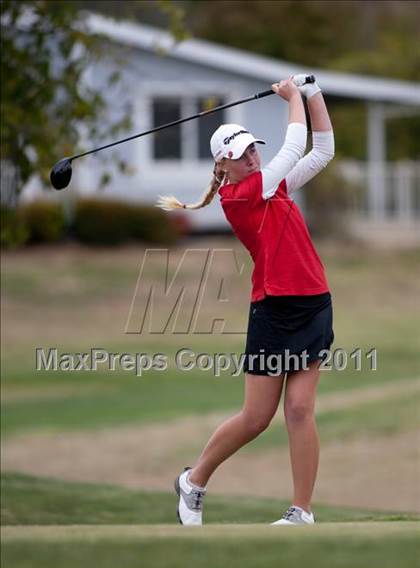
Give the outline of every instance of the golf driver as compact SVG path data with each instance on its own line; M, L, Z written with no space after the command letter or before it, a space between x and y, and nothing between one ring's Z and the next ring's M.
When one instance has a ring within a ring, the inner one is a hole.
M96 148L74 156L62 158L53 167L50 173L50 180L52 185L56 190L60 190L66 188L70 182L72 174L72 161L82 157L111 147L158 131L173 126L225 109L247 102L265 97L275 93L270 89L237 101L209 109L188 117L184 118L159 126L149 130L109 144ZM293 80L297 87L309 83L314 83L316 78L312 75L296 75Z

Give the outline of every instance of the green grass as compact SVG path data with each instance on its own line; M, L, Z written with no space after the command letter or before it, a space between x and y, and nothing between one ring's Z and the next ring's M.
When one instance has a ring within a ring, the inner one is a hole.
M96 382L93 389L91 384L83 384L84 377L78 376L78 386L73 394L42 399L26 400L4 403L2 414L2 429L4 435L27 430L80 430L133 423L139 424L154 422L214 411L240 407L242 396L243 382L241 378L225 380L207 379L179 372L163 373L155 373L144 378L129 378L117 374L107 380Z
M219 525L200 528L171 527L158 525L154 527L49 527L5 528L1 559L5 568L66 568L99 566L103 568L113 568L118 565L127 568L183 568L187 566L202 568L224 567L237 568L264 568L271 566L307 565L316 568L334 567L339 568L393 568L397 566L404 568L418 567L419 541L418 524L386 523L364 523L360 524L336 525L327 524L314 527L285 528L254 525L245 526Z
M55 383L44 383L44 389L34 399L28 398L3 403L1 421L3 436L26 431L46 430L53 431L91 429L129 424L144 424L219 411L235 411L241 407L243 396L243 378L215 378L172 371L163 373L155 372L143 378L129 378L118 373L107 379L91 381L87 373L76 375L70 391L64 389L70 386L66 379L62 384L60 376ZM324 439L331 439L336 436L345 437L362 433L382 434L396 432L416 424L416 412L420 404L419 394L406 393L402 389L400 394L392 399L378 402L361 403L354 408L320 414L318 421ZM286 442L285 433L272 428L260 439L263 444ZM337 389L320 388L320 393L332 392ZM362 383L358 388L370 387L373 383ZM55 388L53 396L49 395L48 386ZM60 396L60 385L64 390Z
M172 363L175 352L181 347L190 347L196 351L242 353L246 336L201 335L126 335L122 332L130 305L144 251L139 248L109 250L74 247L45 248L6 253L3 258L2 293L5 302L2 368L2 386L5 400L2 406L2 428L5 435L38 429L59 430L87 429L123 424L153 422L202 413L237 409L242 405L244 377L232 378L226 374L219 379L204 371L181 372L171 368L163 373L148 373L139 379L132 373L98 371L90 373L62 372L38 372L34 370L35 346L56 346L63 352L87 351L95 345L114 352L164 352ZM420 293L419 266L412 251L375 252L344 246L333 251L320 248L333 294L336 341L333 348L342 347L349 353L360 346L363 354L362 372L355 371L351 359L345 372L323 372L319 393L351 390L418 377L420 373L418 355L420 318L413 308ZM194 248L215 247L236 249L245 261L245 254L233 239L209 239L188 244ZM378 371L371 371L364 354L375 346L378 352ZM234 292L243 297L246 310L249 285L247 277L238 282ZM163 266L153 265L146 276L151 283L162 277ZM220 274L211 275L209 286L218 289ZM187 266L185 278L195 270L194 266ZM361 419L366 419L363 409Z
M109 371L106 365L99 366L98 370L89 372L61 371L36 371L35 366L36 357L35 352L36 347L48 348L57 345L59 354L66 353L89 352L92 347L102 348L111 353L145 353L149 355L161 352L167 356L168 370L155 374L176 373L175 356L178 350L189 348L196 354L204 352L212 355L222 353L241 355L245 346L245 337L233 340L227 336L218 335L206 337L180 335L147 339L141 337L135 342L128 336L125 342L121 342L121 336L116 337L114 342L93 343L88 341L77 342L73 339L65 344L47 343L40 340L29 346L14 345L4 353L2 365L3 377L3 386L11 391L34 386L46 387L51 385L90 384L101 385L126 378L135 383L138 378L133 371ZM348 358L347 367L343 370L323 370L320 388L321 392L343 390L390 381L420 377L420 366L417 355L420 347L417 343L417 334L420 318L414 317L405 320L403 325L396 327L393 322L380 321L375 323L381 326L376 333L376 342L366 343L354 341L346 343L335 341L332 350L345 350ZM196 380L205 380L242 379L243 373L236 377L230 376L234 369L232 364L231 370L222 373L220 377L215 377L212 371L205 371L198 369L188 372L180 371L179 375L192 377ZM362 358L360 371L355 368L355 362L349 355L357 349L361 348ZM377 370L372 370L367 354L375 346L377 350ZM154 371L143 371L142 379L153 375Z
M100 302L104 296L124 296L124 292L128 287L132 289L136 281L139 266L138 262L122 263L115 258L115 250L112 264L107 260L107 249L95 249L83 248L67 249L63 248L61 258L53 257L52 262L46 263L38 263L35 259L41 255L43 249L33 251L33 261L26 262L28 254L23 250L22 262L19 262L19 253L8 253L14 265L2 276L2 283L3 293L11 300L31 304L35 302L44 308L57 307L74 307L74 302L84 305L90 305L96 300ZM45 248L46 253L53 252L53 248ZM54 286L46 286L46 282L53 282ZM141 261L141 250L137 260Z
M283 531L266 524L279 517L289 503L276 500L208 495L206 503L206 521L208 525L197 531L176 526L174 494L130 490L119 487L63 481L9 473L2 476L2 521L4 525L2 563L5 568L143 567L252 568L271 566L292 566L368 568L418 567L419 547L417 515L326 506L313 504L319 524L314 528ZM131 373L114 372L80 373L39 373L34 370L34 347L53 345L66 352L88 351L93 345L115 352L164 352L171 358L180 347L190 347L197 352L242 352L246 336L212 335L125 335L123 331L144 252L141 248L95 249L72 247L43 247L7 253L2 258L3 333L2 338L2 434L7 436L26 432L84 430L127 424L161 422L190 415L238 409L242 404L243 378L214 378L210 373L166 371L137 378ZM359 346L364 354L375 346L378 352L378 371L371 372L364 358L362 371L324 372L319 389L320 394L344 391L419 377L420 319L415 309L420 297L420 268L415 251L374 252L358 247L320 248L333 295L335 344L350 353ZM318 421L323 440L349 440L353 435L376 436L414 429L418 423L419 396L402 392L393 398L320 414ZM286 442L286 432L276 424L245 451L255 451ZM237 242L226 238L186 243L193 248L235 248L243 261L246 257ZM247 314L250 275L235 280L234 293L243 299L244 310L228 314L236 318ZM163 277L161 264L151 265L146 278L152 283ZM209 279L209 290L220 290L220 273L216 271ZM187 266L182 281L196 276L196 266ZM205 309L211 314L214 306L206 304Z
M155 524L177 523L175 515L175 493L136 491L114 486L85 483L68 482L46 478L41 478L19 474L3 474L2 479L2 525L65 525L84 524L88 525ZM280 500L245 497L223 497L210 494L206 499L206 524L227 523L232 524L267 523L280 517L289 504ZM337 507L315 504L314 508L318 522L407 521L418 520L420 517L414 514L404 513L370 511L345 507Z

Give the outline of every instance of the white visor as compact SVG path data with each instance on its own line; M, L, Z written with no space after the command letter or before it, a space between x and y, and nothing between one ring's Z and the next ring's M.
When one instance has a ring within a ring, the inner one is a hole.
M236 124L224 124L217 129L213 135L210 143L213 156L216 162L224 158L232 159L236 159L240 158L249 145L256 143L265 144L264 140L256 138L243 127Z
M256 139L252 134L248 133L249 134L243 134L239 137L231 144L229 145L229 149L227 153L224 157L231 159L237 159L241 157L247 148L249 146L254 143L266 144L264 143L266 142L260 139Z

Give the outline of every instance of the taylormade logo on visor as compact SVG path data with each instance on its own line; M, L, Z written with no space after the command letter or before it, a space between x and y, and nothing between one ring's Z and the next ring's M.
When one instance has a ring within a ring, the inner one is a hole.
M259 143L266 144L263 140L255 138L247 129L240 125L236 124L223 124L215 131L211 138L210 144L212 154L215 160L219 161L224 158L235 159L240 158L247 147L254 143Z
M247 134L250 132L245 130L241 130L237 132L236 132L230 136L225 138L222 142L226 145L230 143L231 141L235 139L235 137L241 134Z

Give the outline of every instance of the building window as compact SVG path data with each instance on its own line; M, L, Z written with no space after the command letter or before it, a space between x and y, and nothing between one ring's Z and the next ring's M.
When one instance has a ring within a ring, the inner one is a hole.
M199 160L211 160L210 147L209 148L210 137L220 124L225 123L225 110L199 118L188 123L194 147L192 151L188 152L183 147L186 139L182 135L184 124L171 127L155 133L153 139L153 160L181 160L187 155ZM158 97L153 100L153 128L171 122L181 119L186 114L182 112L182 98L170 98ZM195 114L224 104L224 100L217 96L196 97L188 107L195 110Z
M225 122L225 111L220 111L201 118L198 121L198 158L202 160L205 159L207 160L211 158L210 154L209 145L211 136L218 127ZM197 112L201 112L224 104L223 98L213 96L213 97L200 98L197 102L198 110Z
M181 157L181 125L177 125L157 132L153 136L153 155L155 160L179 160ZM153 128L171 122L181 119L181 100L173 98L158 98L153 100Z

